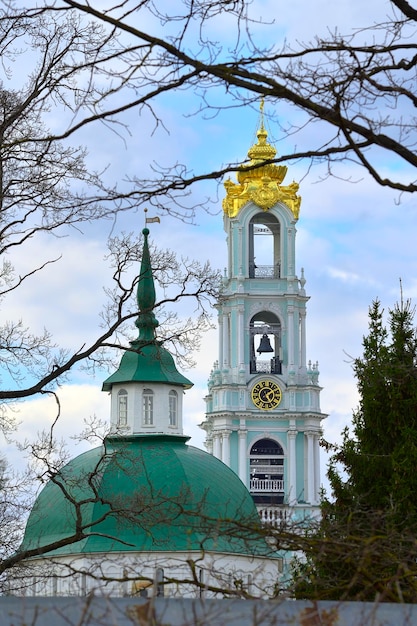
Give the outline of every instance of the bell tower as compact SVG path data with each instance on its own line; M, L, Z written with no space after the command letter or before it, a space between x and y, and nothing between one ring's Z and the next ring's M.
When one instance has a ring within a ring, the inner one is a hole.
M279 525L289 517L302 518L314 516L318 510L320 486L319 445L321 422L326 416L320 411L320 393L318 364L306 360L306 296L304 271L296 275L296 223L298 219L301 199L298 195L298 183L282 185L288 167L271 163L276 154L275 148L268 142L262 113L256 143L248 151L249 162L239 169L236 183L229 179L225 182L226 196L223 202L224 227L227 234L228 264L223 281L222 292L217 304L219 333L219 356L209 377L205 420L201 426L206 432L206 448L235 471L250 491L263 521Z

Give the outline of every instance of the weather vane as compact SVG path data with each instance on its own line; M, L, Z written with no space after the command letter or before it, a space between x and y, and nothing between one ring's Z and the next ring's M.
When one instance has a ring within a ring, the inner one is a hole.
M156 223L154 222L160 223L160 219L158 216L152 217L147 217L148 208L144 208L145 220L145 224L152 223Z

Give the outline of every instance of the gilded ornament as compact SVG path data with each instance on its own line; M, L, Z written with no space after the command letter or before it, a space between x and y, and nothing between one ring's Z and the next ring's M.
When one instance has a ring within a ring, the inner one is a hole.
M230 178L225 181L226 196L223 201L223 210L231 218L236 217L240 210L247 202L252 201L263 210L266 211L273 207L277 202L283 202L292 212L296 220L298 220L301 201L301 197L297 195L299 186L295 181L286 187L281 185L287 172L287 167L283 165L276 165L272 163L264 163L272 160L276 154L276 149L267 142L267 133L262 122L261 126L257 133L258 142L249 149L248 156L250 160L249 164L242 165L237 174L238 183L234 183Z
M279 199L279 189L277 184L271 181L270 177L264 177L261 182L261 186L256 185L249 190L249 198L263 210L267 210L276 204Z

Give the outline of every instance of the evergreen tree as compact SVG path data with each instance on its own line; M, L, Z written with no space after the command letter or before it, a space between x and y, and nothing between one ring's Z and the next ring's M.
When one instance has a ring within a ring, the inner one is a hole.
M322 504L322 518L307 541L306 560L296 568L296 593L297 597L417 602L417 333L414 325L415 309L409 301L401 302L388 312L388 324L384 325L384 313L378 301L374 301L369 311L369 334L363 339L363 357L354 360L354 372L357 379L360 398L359 405L353 416L352 432L345 428L341 444L333 447L333 454L329 464L328 475L332 491L332 499L324 498Z

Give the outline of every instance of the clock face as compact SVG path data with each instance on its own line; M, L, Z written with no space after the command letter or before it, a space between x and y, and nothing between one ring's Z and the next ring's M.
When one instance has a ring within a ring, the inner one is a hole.
M251 394L252 400L256 407L265 410L270 410L275 408L280 404L282 397L282 392L279 386L273 381L269 379L258 382L253 388Z

